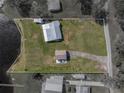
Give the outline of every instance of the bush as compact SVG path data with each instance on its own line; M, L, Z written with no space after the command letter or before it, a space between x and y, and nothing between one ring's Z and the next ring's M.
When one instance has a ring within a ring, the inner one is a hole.
M93 3L92 0L80 0L81 4L81 11L83 15L91 15L92 11L92 7Z
M117 13L119 18L124 19L124 1L122 0L114 0L114 4L116 9L117 9Z

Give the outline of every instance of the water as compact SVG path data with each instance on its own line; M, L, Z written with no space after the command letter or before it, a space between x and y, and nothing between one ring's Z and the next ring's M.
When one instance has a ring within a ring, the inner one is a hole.
M6 74L6 72L10 67L13 63L19 53L20 47L20 33L19 33L17 28L13 21L8 19L8 18L1 14L0 15L0 83L5 84L11 84L11 78L10 76ZM13 93L13 87L0 87L0 93Z

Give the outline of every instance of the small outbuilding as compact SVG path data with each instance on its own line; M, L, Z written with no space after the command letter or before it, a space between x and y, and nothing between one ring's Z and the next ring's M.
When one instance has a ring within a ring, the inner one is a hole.
M53 21L53 22L45 24L42 25L43 33L45 41L46 42L54 41L58 41L62 40L62 34L60 28L60 22L58 21Z
M65 50L56 50L55 53L56 63L58 64L63 63L67 63L68 58L67 51Z
M61 10L60 0L47 0L48 8L48 10L52 12L56 12Z
M86 78L86 75L84 74L72 74L72 77L76 79L83 80L87 79Z
M41 18L35 18L33 19L34 23L40 24L43 24L44 22L45 21Z

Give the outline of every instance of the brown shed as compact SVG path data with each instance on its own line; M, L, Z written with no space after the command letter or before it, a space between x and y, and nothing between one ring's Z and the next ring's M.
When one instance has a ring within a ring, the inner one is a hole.
M55 53L56 60L67 60L67 51L65 50L56 50Z

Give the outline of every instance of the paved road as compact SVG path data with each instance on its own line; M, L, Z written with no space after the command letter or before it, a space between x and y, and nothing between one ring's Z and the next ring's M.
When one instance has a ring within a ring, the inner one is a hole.
M107 48L108 54L107 53L108 57L108 61L107 64L109 76L112 77L113 77L112 63L112 57L111 52L112 54L111 49L111 45L110 41L111 43L110 38L109 29L109 25L108 24L104 24L104 29L106 41Z
M107 28L110 34L109 33L111 40L111 48L113 49L113 46L115 41L119 34L120 32L121 34L121 29L119 25L115 19L115 13L116 15L115 10L115 9L113 5L114 0L108 0L108 4L109 18L108 16L109 20L107 26ZM110 93L115 93L114 90L114 88L110 88ZM114 68L110 68L112 71L109 72L112 73L113 69ZM115 53L113 52L115 51L111 50L111 53ZM113 55L111 55L111 58L113 58ZM112 66L112 62L111 64L108 64ZM114 74L114 73L113 72L113 74ZM112 76L113 78L113 75Z
M109 76L113 78L113 70L112 57L113 57L112 54L113 53L112 48L113 45L112 45L115 38L115 35L117 35L117 31L119 30L119 27L117 27L118 25L113 18L114 18L115 10L113 4L113 0L108 0L108 1L105 6L105 11L106 9L109 13L109 18L108 16L109 20L108 22L105 26L104 24L104 29L105 33L107 46L108 56L108 63L107 67L108 65L108 70ZM114 93L114 90L112 86L110 89L110 93Z

